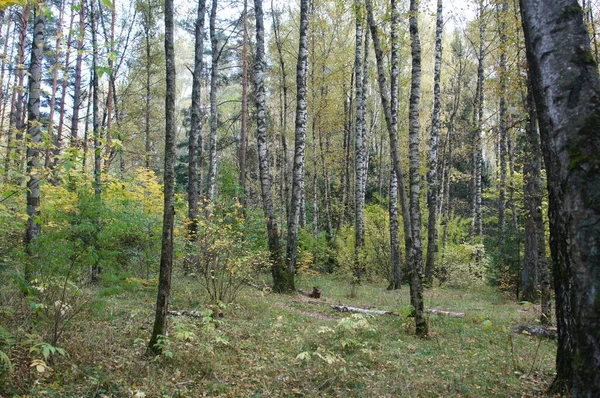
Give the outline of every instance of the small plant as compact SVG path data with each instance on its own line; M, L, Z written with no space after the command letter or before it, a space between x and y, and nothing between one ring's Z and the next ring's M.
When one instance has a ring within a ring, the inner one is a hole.
M250 247L246 239L245 221L240 203L236 202L231 206L211 204L207 206L207 214L198 223L198 231L197 240L193 248L194 252L189 258L195 259L197 272L204 281L204 286L211 302L216 303L220 302L227 303L234 301L239 291L258 271L266 268L269 256L264 249Z

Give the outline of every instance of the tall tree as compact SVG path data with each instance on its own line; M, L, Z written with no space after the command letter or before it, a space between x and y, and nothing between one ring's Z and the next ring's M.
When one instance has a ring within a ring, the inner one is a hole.
M413 244L413 263L410 268L412 288L411 292L412 304L415 310L416 334L422 336L427 335L428 331L426 319L423 315L423 303L422 278L423 264L421 232L420 191L420 175L419 134L420 127L419 116L421 81L421 48L418 25L419 9L419 0L410 0L409 28L411 40L411 55L412 59L411 80L411 86L409 102L409 163L410 185L410 213Z
M208 171L206 175L206 199L211 203L215 197L215 191L217 163L217 140L218 118L217 95L217 89L218 67L220 52L218 48L219 43L216 30L216 19L218 4L218 0L212 0L212 4L209 21L209 32L211 44L211 62L210 85L210 91L209 95L210 99L210 131L208 155Z
M354 274L354 283L359 283L361 277L363 273L360 256L360 252L364 245L364 216L363 214L365 198L364 188L365 186L367 154L365 138L366 131L366 103L364 94L363 61L363 53L362 46L364 10L363 3L359 0L355 0L356 26L356 49L354 66L356 85L355 104L356 108L355 115L356 117L355 126L355 231ZM365 48L369 45L365 42ZM365 54L369 51L365 49ZM369 61L365 58L365 62Z
M523 190L526 213L525 220L525 242L521 283L522 300L533 302L538 301L538 284L542 297L542 311L541 322L547 325L550 321L550 309L549 294L550 282L547 268L544 231L545 230L542 212L543 190L541 176L541 166L542 158L538 131L537 114L531 84L527 89L526 102L528 117L526 130L525 159L523 167L523 177L524 185Z
M438 0L437 5L436 33L435 44L434 88L434 93L432 119L432 126L430 140L429 165L429 170L427 175L428 187L429 187L427 199L429 213L428 224L428 241L425 272L426 283L431 287L433 280L433 275L435 256L437 249L437 207L439 188L437 172L438 168L438 139L440 127L441 105L441 91L440 87L441 75L443 23L443 0Z
M162 346L157 344L160 338L166 335L168 317L167 316L171 286L171 279L174 249L173 244L174 215L175 169L176 155L175 151L176 131L175 109L176 87L176 74L174 50L174 9L173 0L165 0L164 6L165 22L165 35L164 40L166 63L166 82L165 115L166 128L165 135L164 186L164 198L162 239L158 291L154 325L148 347L149 353L159 353Z
M17 55L15 62L16 67L10 113L9 116L9 128L7 140L7 152L5 162L5 174L10 175L11 160L16 158L16 166L21 171L22 153L22 135L25 128L25 120L23 111L25 96L24 97L25 89L24 85L25 73L25 63L28 27L31 10L31 5L28 1L23 7L20 13L17 13L18 22L15 28L18 32ZM15 155L10 154L14 149Z
M53 143L56 149L58 150L62 138L58 132L54 135L54 116L56 108L56 101L58 85L59 58L60 58L63 35L62 33L65 7L67 2L66 0L60 0L59 15L57 23L57 29L54 53L55 61L52 72L52 80L50 106L48 120L48 135L53 138ZM46 149L45 165L46 167L50 166L52 160L51 158L52 152L50 148Z
M188 239L193 242L196 238L198 213L199 191L199 180L198 167L200 154L199 151L202 147L202 127L201 120L202 114L201 103L202 99L201 94L204 45L204 25L206 10L206 0L198 0L197 15L195 29L195 52L192 91L191 122L188 144L188 184L187 188L188 200L188 217L189 221L188 232Z
M308 37L309 15L309 0L301 0L300 5L300 27L299 46L296 73L297 97L295 129L294 159L292 172L293 176L292 181L292 191L288 229L287 257L288 267L291 273L295 273L298 247L298 236L299 222L301 221L302 203L304 196L305 150L307 111L307 83L308 61Z
M246 163L247 141L247 133L248 97L248 19L247 0L244 0L243 17L242 15L243 23L243 28L242 59L242 93L241 116L240 140L239 153L239 199L245 212L246 204Z
M34 35L31 53L31 61L29 67L28 110L28 124L27 135L28 141L26 157L27 161L27 193L26 197L27 203L27 221L25 239L26 250L29 255L33 255L31 244L40 231L41 225L39 220L40 212L40 182L41 178L39 166L42 137L41 127L40 108L43 52L44 43L45 13L38 6L35 10ZM26 265L25 278L28 282L31 278L31 270Z
M600 123L600 81L588 34L583 21L583 11L576 0L557 0L550 2L535 0L520 0L524 33L533 86L547 176L549 196L550 240L556 296L556 311L558 330L557 375L553 386L556 391L567 391L575 397L591 397L600 395L600 275L597 268L600 263L600 188L600 137L598 130Z
M271 192L271 178L266 131L266 92L264 84L264 77L266 66L264 43L264 29L262 0L254 0L256 24L256 47L254 76L255 98L257 110L257 138L259 162L259 167L263 208L267 224L268 242L273 280L273 290L278 293L291 292L295 291L293 272L287 267L282 258L278 232L276 215L274 210Z
M81 0L79 4L79 9L78 14L79 20L79 24L77 44L77 52L75 71L74 91L73 98L73 109L71 123L71 146L74 146L78 138L79 116L79 111L83 102L82 89L82 72L85 32L85 8L86 0Z
M500 45L499 68L500 91L499 108L499 144L500 188L498 203L499 243L500 253L503 253L506 237L506 214L507 192L507 167L508 145L507 96L507 37L506 16L508 9L508 5L507 1L502 1L497 7L497 16L499 25Z
M471 232L471 239L473 240L477 237L480 242L483 234L482 211L482 195L483 187L482 182L483 160L483 126L484 104L485 42L485 28L484 13L485 9L483 0L478 2L479 38L478 65L477 72L477 79L473 111L473 128L472 177L472 209Z

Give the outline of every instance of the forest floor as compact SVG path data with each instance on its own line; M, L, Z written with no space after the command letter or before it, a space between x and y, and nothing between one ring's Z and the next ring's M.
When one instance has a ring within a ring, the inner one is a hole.
M130 282L127 291L105 296L90 301L66 327L58 344L68 354L56 356L42 373L31 365L31 354L14 352L14 374L0 377L0 396L67 397L187 397L214 396L241 397L345 396L360 397L508 397L541 396L554 376L555 341L511 332L519 324L534 324L538 315L536 306L519 305L491 289L461 290L434 288L426 292L425 307L466 313L464 319L428 314L430 337L423 339L414 336L414 321L407 316L410 308L407 286L398 291L386 291L381 283L363 283L356 298L350 298L348 282L332 276L315 275L297 280L298 287L309 290L314 286L321 287L323 298L317 301L301 295L276 295L249 287L242 288L235 304L213 309L216 314L223 312L223 317L170 316L170 335L164 340L164 354L153 359L144 355L153 320L155 304L155 284ZM173 279L171 310L208 310L203 304L204 291L199 281L176 275ZM334 311L329 304L338 304L395 311L400 315L356 315ZM18 326L14 301L0 308L0 325L10 330ZM2 320L2 313L11 315Z

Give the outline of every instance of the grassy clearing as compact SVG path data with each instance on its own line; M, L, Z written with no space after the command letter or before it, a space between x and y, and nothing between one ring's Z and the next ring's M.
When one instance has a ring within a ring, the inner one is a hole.
M536 309L523 307L486 288L472 291L433 288L426 293L426 307L465 312L466 318L429 317L430 338L421 339L414 337L412 320L404 316L356 316L335 312L328 307L332 303L391 310L404 314L409 310L408 288L392 292L384 290L384 284L364 283L357 298L349 298L349 283L334 277L317 275L298 281L301 288L321 287L327 302L317 303L298 295L280 296L245 288L236 303L214 311L223 311L224 318L171 317L170 334L166 341L166 356L147 360L143 355L153 319L155 288L141 284L127 292L95 300L68 326L59 345L69 353L67 357L56 356L49 370L40 374L30 366L31 354L17 343L11 354L15 367L13 375L0 379L0 396L25 395L29 396L108 397L136 396L159 397L234 396L245 397L326 396L386 397L399 396L449 396L474 397L539 396L553 378L556 343L529 336L511 334L512 326L522 323L534 323ZM204 309L204 292L198 281L174 276L171 309ZM29 322L20 317L28 311L22 298L15 295L0 306L0 325L12 331L23 341Z

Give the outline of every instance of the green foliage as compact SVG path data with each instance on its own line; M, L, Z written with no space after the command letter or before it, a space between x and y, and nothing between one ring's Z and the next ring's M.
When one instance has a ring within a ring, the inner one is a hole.
M246 241L246 236L251 235L247 229L241 206L238 202L228 205L207 205L205 214L198 222L198 229L196 240L192 245L188 254L194 263L195 270L202 278L204 282L204 287L212 303L223 302L228 303L233 301L241 288L259 272L266 270L269 256L265 249L252 246L256 241Z

